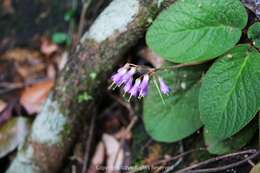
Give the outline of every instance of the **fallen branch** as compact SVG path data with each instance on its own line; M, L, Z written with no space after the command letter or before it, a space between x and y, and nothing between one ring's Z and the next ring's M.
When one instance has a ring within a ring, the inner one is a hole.
M138 118L137 116L134 116L131 121L127 127L124 131L123 133L124 135L122 136L127 136L127 133L128 135L135 124L137 122ZM117 150L115 159L113 165L115 165L119 155L120 151L121 150L125 140L126 139L122 138L120 140L120 144L118 150Z
M51 79L48 78L45 78L41 79L36 79L29 81L28 81L21 83L17 83L1 82L0 84L0 88L4 88L2 89L0 89L0 94L5 94L3 93L9 92L14 90L23 88L31 85L34 84L41 82L47 81Z
M90 5L92 1L90 0L82 0L83 2L83 7L81 12L79 24L78 31L78 37L79 39L82 35L83 30L85 25L85 16Z
M167 168L163 173L166 173L171 172L183 161L183 157L180 157L175 163ZM184 151L183 145L182 141L179 142L180 148L180 153L183 153Z
M87 169L88 163L90 152L91 145L94 131L96 116L96 115L95 113L91 119L90 127L89 130L88 139L86 143L86 146L84 155L84 159L83 164L82 173L86 173Z
M247 150L238 152L225 155L221 156L206 160L196 164L190 166L180 170L175 173L205 173L222 171L230 169L246 163L250 160L255 158L260 155L260 150L259 150L249 149L251 150ZM199 167L204 166L213 162L219 161L225 159L235 157L239 155L245 155L247 154L251 154L251 155L240 161L223 166L218 167L214 168L209 168L193 170L192 169Z

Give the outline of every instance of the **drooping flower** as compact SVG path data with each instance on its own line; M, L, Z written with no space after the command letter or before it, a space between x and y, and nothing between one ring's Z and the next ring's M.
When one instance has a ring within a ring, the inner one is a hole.
M149 79L149 75L147 74L146 73L143 77L143 79L139 87L139 96L137 97L141 98L147 96L148 91Z
M168 94L170 92L170 88L168 86L161 77L157 78L159 79L160 87L161 92L164 94Z
M134 84L132 88L131 88L129 92L130 96L129 100L130 100L132 96L137 96L139 91L139 88L141 80L139 79L140 78L136 79Z
M120 82L119 86L123 84L125 84L132 78L136 71L136 68L135 67L131 67L131 69L126 73L122 76L122 80Z
M124 94L130 91L131 87L132 89L133 78L130 78L130 79L125 85L123 89L124 90Z
M113 85L116 84L118 86L121 84L124 76L124 74L125 76L128 70L129 66L127 63L126 65L118 69L117 73L112 76L111 78L113 82L112 86Z

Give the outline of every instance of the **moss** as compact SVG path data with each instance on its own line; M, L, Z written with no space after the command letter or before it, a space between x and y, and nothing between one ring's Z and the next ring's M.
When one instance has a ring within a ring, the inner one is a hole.
M5 172L8 173L22 173L20 172L29 173L35 173L39 172L39 168L32 162L33 158L34 149L30 146L27 148L25 148L23 147L19 149L19 152L17 156L13 161L11 165L7 171Z
M141 15L139 20L139 24L142 26L146 26L147 27L152 24L154 17L158 14L159 10L158 6L156 5L158 4L153 3L155 4L153 4L149 6L148 5L147 11L146 13L150 15Z
M85 91L79 94L77 99L79 103L85 102L89 101L93 99L94 98Z
M95 80L97 77L97 73L95 72L91 72L89 75L92 80Z
M32 140L41 143L50 145L57 144L61 143L62 139L62 137L60 136L63 131L64 126L68 123L68 117L61 113L60 110L59 104L55 101L53 101L51 97L49 97L44 106L41 113L38 116L34 122L32 128L32 132L31 137L32 135Z
M72 128L71 130L72 127L67 124L65 124L63 128L63 131L61 135L63 139L69 138L67 137L70 136L72 133Z

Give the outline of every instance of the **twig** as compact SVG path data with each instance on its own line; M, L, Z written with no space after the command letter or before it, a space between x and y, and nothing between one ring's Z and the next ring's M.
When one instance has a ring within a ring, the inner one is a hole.
M96 114L93 115L95 116L92 116L90 128L87 142L86 143L86 147L85 151L83 164L82 173L86 173L88 163L89 157L89 153L91 145L93 134L95 124Z
M249 159L248 162L253 168L256 164L253 162L253 161Z
M19 88L30 85L36 83L43 81L45 81L49 80L48 78L45 78L41 79L32 79L34 80L27 81L23 83L18 83L2 82L0 83L0 87L9 88L14 89Z
M152 139L148 139L148 141L141 147L140 152L141 153L145 152L143 151L154 141Z
M155 162L154 164L151 165L157 165L169 162L175 160L179 159L179 158L187 155L194 152L199 151L206 151L206 148L197 148L199 149L194 149L181 153L180 154L173 157L158 161L159 162Z
M175 173L205 173L221 171L236 167L240 165L249 162L247 161L256 157L260 154L260 150L249 149L251 150L247 150L239 152L229 154L221 156L206 160L196 164L190 166L180 170ZM213 168L203 169L191 170L197 167L203 166L208 164L214 162L224 159L232 157L239 155L243 155L241 154L252 154L252 155L248 157L243 160L230 164L225 166Z
M134 111L129 103L126 102L121 99L122 98L111 94L109 94L113 99L117 101L117 102L128 110L130 116L133 116L134 115Z
M135 124L137 122L138 118L137 116L134 116L129 124L126 129L125 133L129 133Z
M128 111L130 116L133 116L132 120L131 121L124 132L125 136L129 133L130 133L131 130L136 122L137 122L138 118L139 117L135 116L134 115L134 111L129 103L127 103L121 99L121 98L111 94L109 95L114 99L120 104L125 107ZM114 166L116 162L118 157L123 144L124 140L122 137L120 140L120 144L118 150L117 150L115 159L113 164Z
M150 167L162 164L165 164L171 161L176 160L191 153L198 151L206 151L206 148L199 148L197 149L193 149L182 153L177 155L170 158L165 159L161 160L149 165L144 165L140 166L144 169L140 169L133 171L130 172L132 173L139 172Z
M70 22L69 23L68 34L71 38L72 44L70 44L68 48L72 48L73 46L73 40L74 42L73 37L73 33L75 29L75 20L73 19L68 21ZM72 0L72 10L75 11L76 11L76 10L78 6L78 0Z
M205 62L195 62L193 63L179 64L171 66L163 67L154 69L156 70L154 71L169 69L175 69L184 67L188 67L196 65L199 65Z
M166 173L171 172L183 161L183 157L180 157L174 164L166 169L163 173ZM183 145L182 141L178 142L180 143L180 153L183 153L184 151Z
M23 88L30 85L41 82L51 80L47 78L42 78L44 79L36 79L22 83L16 83L2 82L0 83L0 87L5 88L5 89L0 90L0 94L5 94L3 93L9 92L14 90Z
M72 165L72 173L76 173L76 166L74 165Z
M78 32L78 38L80 38L83 32L83 31L85 24L85 16L88 9L92 1L93 0L83 0L83 6L80 17Z
M130 133L131 130L136 122L137 122L138 118L137 116L134 116L131 121L127 127L124 132L124 135L122 136L126 136L129 132ZM119 147L116 153L116 156L113 164L114 166L118 158L119 154L124 142L124 138L121 138L120 141Z
M172 172L183 160L183 158L179 158L173 165L166 169L168 170L164 171L164 173Z

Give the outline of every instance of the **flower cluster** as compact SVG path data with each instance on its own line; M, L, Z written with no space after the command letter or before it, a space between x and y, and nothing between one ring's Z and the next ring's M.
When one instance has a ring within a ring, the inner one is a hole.
M123 89L125 95L127 92L130 96L129 98L130 100L132 96L140 98L147 96L148 92L149 81L151 74L152 73L146 73L141 75L141 76L134 80L134 76L137 72L137 66L133 65L127 64L117 70L117 73L113 74L111 78L112 82L113 82L110 87L111 88L121 87L122 85ZM170 93L170 89L161 77L158 77L158 78L160 85L160 89L161 93L166 94Z

